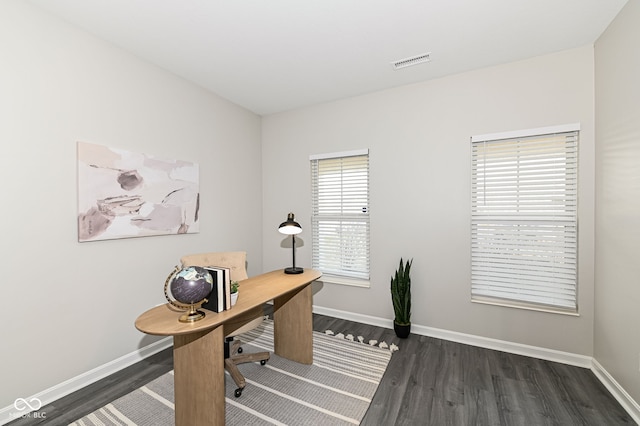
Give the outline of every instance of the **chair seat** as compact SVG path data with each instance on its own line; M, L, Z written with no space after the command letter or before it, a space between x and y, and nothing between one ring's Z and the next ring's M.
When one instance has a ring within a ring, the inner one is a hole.
M244 333L254 329L260 325L263 321L263 317L259 317L255 319L240 327L225 337L233 337Z

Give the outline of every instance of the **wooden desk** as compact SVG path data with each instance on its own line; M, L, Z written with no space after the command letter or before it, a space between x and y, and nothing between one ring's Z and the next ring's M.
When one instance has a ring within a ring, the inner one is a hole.
M177 426L210 425L223 426L225 422L224 345L224 337L263 313L262 308L267 301L274 300L274 349L276 354L307 365L313 363L312 316L312 298L311 283L322 275L318 270L306 269L302 274L289 275L280 270L267 273L241 281L239 299L232 309L219 313L212 312L205 309L206 318L193 323L182 323L177 320L183 312L167 304L153 308L139 316L135 323L136 328L145 333L155 335L174 336L174 370L175 422Z

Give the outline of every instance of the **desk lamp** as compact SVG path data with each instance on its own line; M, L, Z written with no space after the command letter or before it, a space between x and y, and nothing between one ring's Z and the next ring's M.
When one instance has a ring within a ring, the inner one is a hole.
M303 268L297 267L295 265L295 235L303 231L301 227L294 219L294 213L289 213L286 221L280 224L278 231L283 234L287 235L291 235L292 239L293 267L285 268L284 272L287 274L299 274L303 272Z

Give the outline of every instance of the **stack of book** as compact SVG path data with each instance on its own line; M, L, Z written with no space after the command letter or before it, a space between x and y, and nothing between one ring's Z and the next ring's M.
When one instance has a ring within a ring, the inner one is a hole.
M230 291L231 287L230 268L209 266L203 268L208 270L212 277L213 281L213 288L208 298L206 303L202 304L202 308L215 312L221 312L231 308L231 295Z

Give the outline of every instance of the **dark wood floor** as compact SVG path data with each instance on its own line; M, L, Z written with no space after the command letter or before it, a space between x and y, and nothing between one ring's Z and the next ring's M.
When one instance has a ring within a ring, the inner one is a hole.
M401 349L393 354L391 361L362 424L370 426L393 425L452 425L456 426L477 425L584 425L607 426L636 424L590 370L547 361L480 348L413 334L407 339L398 339L392 330L314 314L314 330L319 331L331 331L397 344ZM45 420L20 419L8 424L13 426L42 424L53 425L65 425L126 394L172 369L172 350L168 349L40 409L46 416Z

